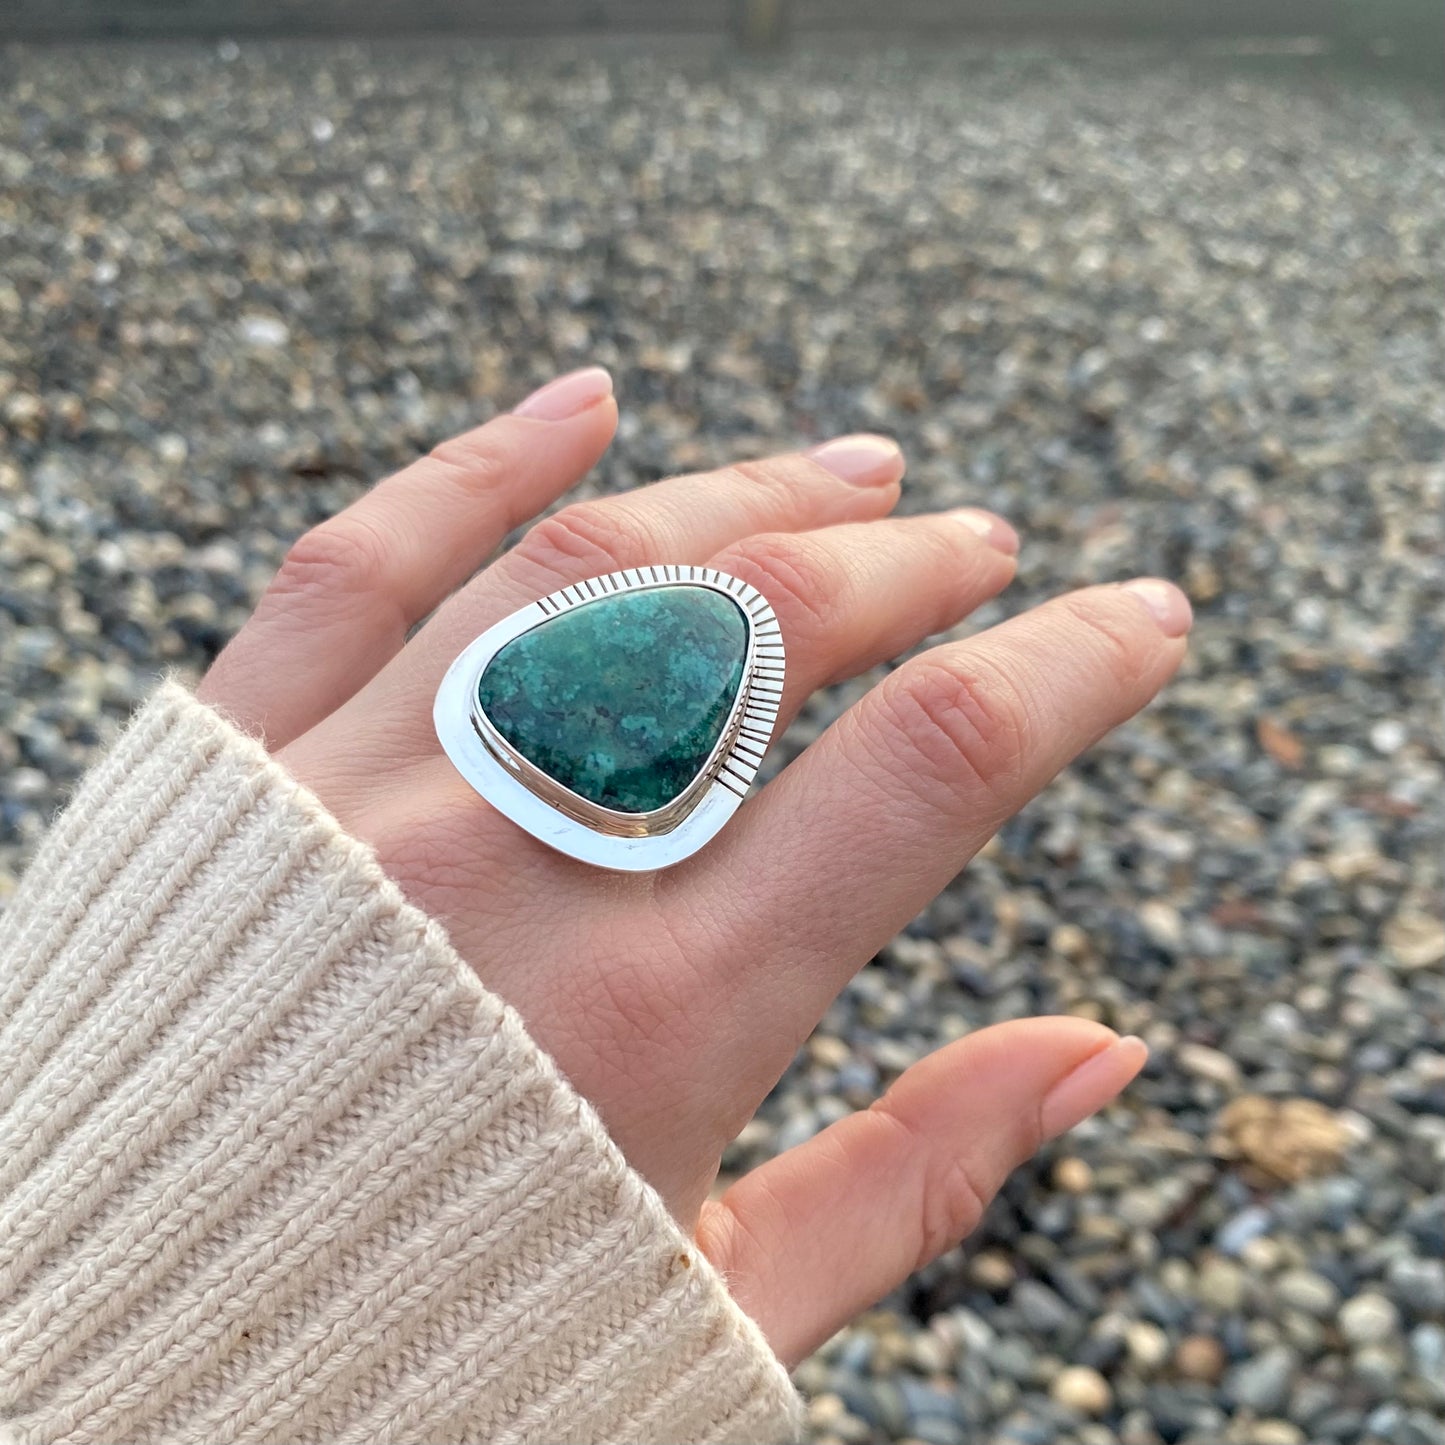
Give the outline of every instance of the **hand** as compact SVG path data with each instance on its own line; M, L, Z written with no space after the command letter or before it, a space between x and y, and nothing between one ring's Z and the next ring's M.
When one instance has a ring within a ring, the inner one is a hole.
M1190 615L1184 596L1163 581L1094 587L1056 600L966 641L939 646L898 667L769 785L750 798L716 840L683 864L655 875L608 874L553 852L492 810L450 766L432 730L431 704L442 673L465 644L513 610L574 580L653 562L709 564L755 584L777 611L788 650L784 721L819 687L854 675L955 624L1012 579L1017 540L1007 524L981 511L892 519L904 462L892 443L868 436L574 504L534 525L516 546L473 576L507 534L578 481L607 448L618 417L607 373L592 368L557 380L509 414L441 446L297 540L253 616L203 679L198 695L244 724L363 841L412 900L439 921L488 987L508 1000L601 1116L627 1158L655 1187L789 1365L971 1228L1011 1168L1117 1095L1143 1064L1144 1045L1082 1019L1039 1019L994 1026L946 1047L906 1072L883 1099L706 1200L722 1154L849 978L948 883L999 826L1074 756L1146 703L1179 665ZM410 642L408 628L437 609Z

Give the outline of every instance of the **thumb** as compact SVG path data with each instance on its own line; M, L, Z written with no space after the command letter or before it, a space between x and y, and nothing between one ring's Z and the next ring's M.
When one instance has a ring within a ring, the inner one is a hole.
M1143 1042L1079 1018L1055 1017L1003 1023L951 1044L909 1068L879 1101L745 1176L704 1209L697 1231L698 1246L724 1274L739 1305L756 1321L781 1359L790 1367L913 1272L970 1233L1009 1172L1053 1138L1106 1105L1136 1076L1148 1054Z

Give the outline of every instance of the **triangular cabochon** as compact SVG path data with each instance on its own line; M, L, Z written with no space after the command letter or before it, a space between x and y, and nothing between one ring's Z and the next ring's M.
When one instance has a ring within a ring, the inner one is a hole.
M664 806L686 790L706 764L727 723L742 682L748 643L748 620L738 604L715 589L683 584L615 594L579 605L545 621L501 647L486 667L478 685L478 699L487 718L507 742L540 771L593 804L624 813L648 813Z

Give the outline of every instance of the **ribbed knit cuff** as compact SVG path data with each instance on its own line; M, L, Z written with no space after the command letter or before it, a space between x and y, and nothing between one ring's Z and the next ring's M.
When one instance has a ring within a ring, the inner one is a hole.
M651 1189L626 1164L592 1111L453 950L440 926L406 902L370 854L259 747L174 683L165 683L77 791L0 920L0 1427L25 1442L512 1442L775 1441L796 1435L799 1405L784 1370Z

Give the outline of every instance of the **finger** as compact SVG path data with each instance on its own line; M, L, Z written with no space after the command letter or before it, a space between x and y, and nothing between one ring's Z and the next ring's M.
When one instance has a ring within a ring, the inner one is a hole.
M277 748L335 710L401 649L409 628L466 581L514 528L580 480L605 451L618 419L607 372L590 368L554 380L510 413L438 446L434 451L379 484L350 507L308 531L294 543L252 617L217 659L197 691L202 700L222 709Z
M523 605L575 581L626 568L657 563L700 564L736 540L761 531L797 531L887 515L896 503L905 462L897 445L888 438L862 435L836 439L808 452L739 463L717 471L668 479L629 493L576 503L538 523L482 576L450 602L417 639L406 660L410 676L438 677L459 651L488 626Z
M884 516L896 505L904 463L896 444L879 436L839 438L806 454L792 454L660 482L628 494L576 503L535 525L517 545L447 602L374 683L300 742L290 762L301 776L324 781L338 797L373 787L380 768L395 778L399 761L430 761L439 755L430 713L439 679L463 647L514 610L569 583L624 568L662 562L701 564L737 539L760 531L795 531Z
M1009 1173L1055 1137L1106 1105L1135 1077L1148 1055L1143 1043L1082 1019L1059 1017L1000 1024L949 1045L907 1070L881 1100L743 1177L702 1213L696 1237L703 1251L728 1279L731 1291L789 1368L919 1268L970 1234Z
M730 946L713 950L720 957L749 960L719 981L734 1027L718 1031L720 1049L745 1036L756 1077L776 1077L852 973L937 894L996 830L1072 758L1144 705L1173 673L1183 656L1190 609L1182 594L1165 582L1094 587L1051 602L963 642L944 644L905 663L852 708L794 763L746 805L697 863L663 873L658 886L679 899L689 915L732 919ZM738 1062L721 1058L713 1063L723 1078ZM750 899L745 917L731 901L739 895Z
M787 657L780 727L816 689L850 677L913 648L924 638L953 626L1007 584L1014 572L1019 538L1007 522L982 510L968 510L836 526L803 533L769 533L750 537L718 553L708 564L751 584L766 597L778 617Z

